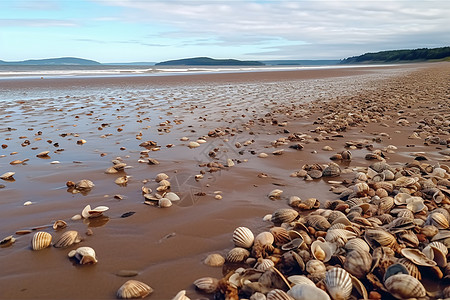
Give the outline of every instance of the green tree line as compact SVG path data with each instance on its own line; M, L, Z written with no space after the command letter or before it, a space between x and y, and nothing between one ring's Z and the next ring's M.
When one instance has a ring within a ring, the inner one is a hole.
M437 60L444 59L450 56L450 47L442 47L438 48L430 48L432 49L425 48L409 50L400 50L384 51L373 53L368 53L358 56L350 57L342 60L341 63L345 64L356 63L364 63L393 62L414 61Z

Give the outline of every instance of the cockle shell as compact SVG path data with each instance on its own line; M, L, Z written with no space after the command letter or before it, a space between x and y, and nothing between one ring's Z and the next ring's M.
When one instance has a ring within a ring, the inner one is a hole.
M79 262L81 264L94 264L98 262L97 257L96 259L96 254L93 248L89 247L80 247L75 250L70 251L68 254L69 258L75 257Z
M313 286L315 286L315 283L307 277L304 275L292 275L287 278L289 282L290 282L294 285L299 284L305 284Z
M190 300L190 298L186 296L186 290L182 290L176 294L171 300Z
M221 267L225 262L225 258L221 255L216 253L208 255L205 259L204 262L204 263L209 266L216 267Z
M124 175L125 176L121 176L117 178L116 178L114 182L118 185L126 185L128 183L130 176Z
M160 173L156 175L155 180L158 183L162 181L162 180L166 180L170 177L166 174L164 173Z
M358 250L353 250L346 254L346 259L344 265L344 269L354 276L358 278L364 278L369 272L371 268L372 262L372 257L370 253L366 251Z
M274 227L270 229L270 233L273 235L275 243L281 245L288 243L291 239L288 232L285 228L281 227Z
M217 291L218 287L219 280L215 278L209 277L204 277L196 280L195 280L193 284L197 287L196 288L206 293L213 293Z
M422 279L421 274L416 264L415 264L410 260L406 258L401 258L396 262L403 265L407 269L409 274L419 280L421 280Z
M265 271L275 266L274 262L272 260L267 258L268 259L259 259L257 263L255 264L254 268L257 270L261 271Z
M353 238L355 239L350 239L345 245L345 249L349 252L353 250L370 252L370 248L368 244L362 239L360 238Z
M272 245L274 242L274 236L269 232L265 231L260 233L255 237L254 243L256 244L263 245Z
M267 293L266 300L292 300L294 299L285 292L282 290L278 289L274 289Z
M35 233L32 239L32 249L35 250L41 250L46 248L50 246L52 239L52 238L51 234L46 232L41 231L36 233Z
M313 286L306 284L297 284L292 287L287 293L291 297L296 300L312 300L310 299L319 300L330 300L330 298L328 294L324 291L320 289L315 286Z
M325 231L329 229L331 225L326 218L320 215L310 215L305 217L307 227L308 226L310 226L317 230L321 231Z
M341 247L342 247L347 243L349 239L355 238L357 235L356 233L345 229L333 229L328 231L325 237L326 241L337 245Z
M325 277L326 271L326 267L322 261L317 260L313 259L314 260L309 260L306 264L306 272L309 273L309 277L313 282L317 282L324 279Z
M239 227L234 230L232 239L236 247L249 248L253 245L254 240L254 236L252 232L249 228L245 227Z
M447 259L448 249L443 243L439 242L432 242L421 251L428 257L428 258L435 261L439 267L445 267L447 264Z
M401 250L402 255L410 260L417 265L424 266L434 266L437 264L433 260L429 259L426 255L419 250L417 249L405 248Z
M144 298L154 291L151 287L144 283L136 280L129 280L123 284L118 290L116 294L117 298L122 299L127 299Z
M381 229L367 229L364 237L366 241L373 249L379 247L377 246L389 247L395 244L396 244L396 238L391 234Z
M441 213L437 212L433 212L431 213L430 213L425 222L425 225L433 225L439 229L446 229L450 227L448 219Z
M388 277L384 284L384 285L388 292L398 299L422 298L426 296L426 291L424 287L419 280L409 275L403 274L399 274Z
M271 221L276 224L283 223L287 223L291 222L297 218L298 214L298 212L296 210L287 208L280 208L282 209L277 209L272 215Z
M5 173L1 175L0 174L0 179L7 180L12 179L15 174L15 172L7 172Z
M79 181L75 184L75 188L78 189L92 189L95 185L92 181L85 179Z
M228 252L226 256L226 261L233 263L237 263L242 262L247 259L250 255L250 252L246 249L239 247L235 247Z
M341 300L348 299L350 296L353 288L352 281L348 272L341 268L332 268L326 272L326 274L324 282L328 292L330 294L331 298L337 300Z
M77 231L65 231L61 236L56 242L54 245L54 247L59 248L68 247L74 244L81 242L81 237Z

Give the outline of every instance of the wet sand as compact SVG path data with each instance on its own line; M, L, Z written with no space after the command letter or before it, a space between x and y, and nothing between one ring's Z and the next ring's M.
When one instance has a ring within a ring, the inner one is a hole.
M17 242L0 250L0 299L113 299L119 286L129 279L116 275L120 270L133 270L139 273L133 279L145 282L154 289L150 299L170 299L183 288L191 299L214 297L194 290L193 281L203 276L222 277L224 269L206 266L202 261L210 253L226 254L233 246L230 235L237 226L245 226L256 232L266 231L273 225L262 218L280 207L288 207L287 199L294 195L304 198L314 197L322 202L338 199L325 179L309 181L289 175L307 164L327 164L331 155L344 150L346 140L366 140L377 150L394 144L398 149L387 156L389 164L401 164L412 160L411 152L425 152L431 163L448 164L447 157L438 153L449 145L448 125L418 129L418 120L449 119L449 63L311 71L192 75L187 76L9 80L1 81L0 143L6 146L0 150L0 173L15 172L14 181L0 180L0 239L13 234ZM37 229L52 233L54 241L66 230L78 230L85 239L79 244L63 249L51 247L36 252L30 249L32 234L16 235L17 230ZM168 175L172 190L182 199L168 208L145 205L141 186L156 188L155 176L162 171ZM68 252L81 246L90 246L97 252L98 264L80 265L67 257ZM110 207L104 217L73 221L71 217L80 213L87 204ZM288 148L292 143L275 147L271 143L292 133L305 134L304 149L300 151ZM87 193L71 193L65 182L91 179L96 186ZM371 151L365 148L354 150L351 162L341 163L341 168L370 165L364 156ZM130 167L117 174L104 174L118 156ZM233 160L235 166L221 168L215 172L202 165L213 161L226 165L227 158ZM148 152L148 158L140 145L144 141L155 141L161 150ZM270 200L266 195L276 187L284 190L281 200ZM66 220L68 228L57 231L48 226L58 219ZM335 120L353 113L355 122L344 127ZM436 135L447 143L424 145L425 137ZM192 150L186 146L202 136L207 142ZM127 186L118 186L113 180L124 175L130 176ZM420 139L407 138L415 131L423 132ZM51 151L46 159L35 157L41 151ZM145 163L149 157L160 161L159 166ZM10 165L11 161L30 159L22 164ZM282 155L272 155L273 150L286 149ZM256 157L261 151L270 154L267 158ZM202 173L204 178L196 182L194 176ZM129 217L120 218L126 212L136 212ZM219 200L214 198L219 190L223 198ZM322 150L328 144L334 151ZM84 138L86 144L76 144ZM335 180L346 179L345 174ZM89 228L93 235L85 235ZM257 177L264 172L268 177ZM122 195L121 201L113 195Z

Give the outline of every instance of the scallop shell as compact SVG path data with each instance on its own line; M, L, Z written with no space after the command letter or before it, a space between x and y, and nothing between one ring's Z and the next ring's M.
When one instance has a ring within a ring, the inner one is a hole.
M281 227L274 227L270 229L270 233L273 235L275 243L280 245L288 243L291 239L288 232L285 228Z
M293 298L287 294L287 293L282 290L278 289L274 289L267 293L267 295L265 299L270 300L293 300Z
M291 222L297 218L298 214L298 212L296 210L287 208L280 208L282 209L277 209L272 215L271 221L276 224L283 223L287 223Z
M429 259L426 255L419 250L417 249L405 248L401 250L402 255L410 260L417 265L424 266L434 266L437 264L433 260Z
M264 245L272 245L274 242L274 236L269 232L265 231L258 234L255 238L254 242L255 244Z
M246 249L239 247L235 247L228 252L226 256L226 261L233 263L237 263L242 262L247 259L250 255L250 252Z
M213 293L217 291L218 287L219 280L215 278L209 277L204 277L196 280L195 280L193 284L197 287L196 288L206 293Z
M344 265L344 269L354 276L358 278L364 278L369 272L371 268L372 262L372 257L369 252L365 251L357 250L353 250L346 254L346 259Z
M311 253L315 259L325 262L328 262L331 258L334 252L334 250L328 242L321 241L319 240L315 240L311 245Z
M319 300L330 300L330 298L328 294L324 291L320 289L315 286L313 286L305 284L299 284L294 286L286 293L295 300L312 300L310 299Z
M252 232L249 228L245 227L239 227L234 230L233 235L233 241L236 247L249 248L253 245L254 240L254 236Z
M372 248L376 248L379 246L387 247L391 247L392 245L396 244L396 240L395 236L381 229L367 229L364 237L366 241Z
M46 248L50 246L52 239L52 238L51 234L46 232L41 231L36 233L35 233L32 239L32 249L35 250L41 250Z
M399 274L388 277L384 284L388 292L398 299L422 298L426 296L426 291L424 287L419 280L409 275L403 274Z
M427 218L425 225L433 225L439 229L446 229L450 227L448 219L442 213L436 212L432 212Z
M176 294L171 300L190 300L190 298L186 296L186 290L182 290Z
M257 270L261 271L265 271L275 266L274 262L272 260L267 258L268 259L261 259L255 264L254 268Z
M208 255L205 259L204 262L204 263L209 266L216 267L221 267L225 262L225 258L221 255L216 253Z
M144 298L154 291L151 287L144 283L136 280L129 280L123 284L118 290L116 296L120 299L125 299Z
M81 237L77 231L65 231L61 236L56 242L54 245L54 247L59 248L69 247L70 246L77 243L81 242Z
M353 250L370 252L370 247L363 239L359 238L355 238L350 240L345 244L345 249L349 252Z
M350 296L353 288L352 281L348 272L341 268L333 268L326 272L326 274L324 282L328 292L332 299L337 299L341 300L348 299Z
M343 247L348 241L348 240L356 237L356 233L345 229L333 229L328 231L325 237L326 241L337 245L341 247Z
M5 173L1 175L0 174L0 179L7 180L12 179L15 174L15 172L7 172Z
M405 266L411 276L415 277L416 279L420 280L422 279L421 274L416 264L415 264L410 260L406 258L399 258L397 262Z
M75 250L70 251L68 255L70 258L74 257L78 260L80 264L94 264L98 262L97 257L96 259L96 254L93 248L89 247L80 247Z
M326 231L329 229L331 225L326 218L320 215L310 215L306 217L305 218L307 227L308 226L310 226L317 230L322 231Z

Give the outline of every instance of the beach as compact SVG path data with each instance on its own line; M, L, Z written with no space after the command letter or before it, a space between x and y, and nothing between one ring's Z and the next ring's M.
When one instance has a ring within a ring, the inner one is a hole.
M0 174L15 172L11 179L0 180L0 239L13 235L15 242L1 246L0 299L114 299L117 289L130 278L144 282L154 289L149 299L170 299L183 289L191 299L214 299L214 295L196 290L193 281L208 276L220 279L230 270L230 266L212 267L202 262L210 253L218 253L225 257L234 246L232 239L233 231L241 225L250 228L255 235L275 225L262 218L280 208L289 208L289 197L317 198L323 208L326 202L340 199L331 189L330 180L351 184L357 167L366 167L374 163L366 157L372 153L393 166L402 167L422 154L432 166L448 166L450 138L450 64L443 62L376 67L291 71L253 72L164 76L147 76L5 79L0 82ZM49 247L38 251L31 250L31 241L36 231L50 232L54 243L67 230L77 230L84 240L66 248ZM334 160L342 170L338 177L314 179L296 175L307 165L328 165L333 154L351 150L351 160ZM161 173L167 174L171 189L179 198L169 208L158 207L158 201L144 197L142 187L150 188L153 195L159 185L154 178ZM68 258L68 252L82 246L94 248L99 262L91 265L80 265L76 260ZM109 208L101 217L74 219L88 204L92 207L105 206ZM89 189L74 189L67 181L77 183L85 178L96 185ZM105 174L115 163L127 164L113 174ZM67 228L55 230L51 226L58 220L65 220ZM282 190L281 196L268 198L274 189ZM428 283L430 291L439 289L436 284ZM114 182L120 177L128 182L120 185ZM441 206L448 209L447 201L443 201ZM300 143L302 147L290 148Z

